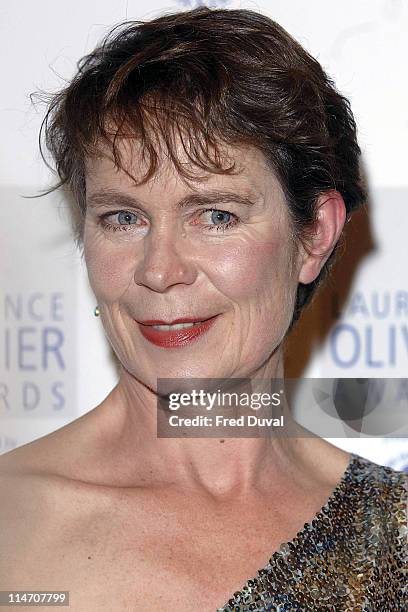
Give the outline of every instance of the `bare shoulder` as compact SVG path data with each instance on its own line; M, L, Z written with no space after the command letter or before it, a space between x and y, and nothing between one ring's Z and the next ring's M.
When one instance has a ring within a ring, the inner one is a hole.
M53 491L60 489L63 482L67 475L67 470L63 468L69 465L70 454L67 450L73 437L73 431L76 427L74 422L64 427L38 439L10 451L0 456L0 494L2 501L0 508L0 518L9 520L9 525L20 516L24 516L28 512L41 515Z
M295 454L292 459L292 464L300 467L301 488L305 482L310 487L320 488L324 491L332 491L337 485L343 476L351 460L351 454L341 448L336 446L324 439L307 432L308 435L299 436L294 446Z
M3 550L8 548L7 543L17 548L22 540L30 539L41 526L42 521L47 519L51 513L48 509L52 507L52 496L55 495L57 482L51 476L44 473L37 473L31 469L22 454L13 452L13 456L1 456L0 461L0 497L2 501L0 508L0 543Z
M75 468L75 463L79 464L83 457L83 453L92 448L95 436L95 430L93 426L93 410L64 426L31 442L27 443L0 456L0 478L18 478L28 474L46 475L75 476L71 473Z
M82 443L80 439L82 430L85 425L84 420L79 419L49 434L6 453L0 456L0 519L0 538L7 534L13 538L28 537L46 521L49 529L52 525L52 516L57 517L59 513L53 512L60 504L59 500L63 499L65 492L75 490L75 457L81 454Z
M52 498L55 493L55 488L52 484L52 479L43 474L34 472L30 466L28 449L17 449L0 457L0 497L2 501L0 508L0 548L3 553L0 559L0 567L1 585L4 590L17 589L19 585L18 579L24 563L24 559L28 558L32 550L38 550L39 534L48 534L52 528L52 521L48 523L53 514L50 509L53 507Z
M7 590L20 590L23 584L35 589L42 584L54 584L53 571L61 564L66 551L81 540L85 531L89 530L95 519L95 510L103 511L103 493L97 497L101 503L95 504L95 489L75 477L75 456L77 452L81 455L84 451L84 444L76 437L82 435L84 425L74 422L57 431L0 456L0 551L0 586ZM59 574L54 585L57 590L62 588Z

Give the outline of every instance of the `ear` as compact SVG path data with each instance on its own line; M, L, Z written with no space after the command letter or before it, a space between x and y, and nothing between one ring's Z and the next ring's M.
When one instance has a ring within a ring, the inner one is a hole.
M303 253L301 267L299 273L299 282L305 284L310 283L317 278L323 266L329 257L335 246L340 236L343 229L346 217L346 209L343 198L339 192L333 190L320 195L317 202L317 219L312 232L306 243L302 248Z

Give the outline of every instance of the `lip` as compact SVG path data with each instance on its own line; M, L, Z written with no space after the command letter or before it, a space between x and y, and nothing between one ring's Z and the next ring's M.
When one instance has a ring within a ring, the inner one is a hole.
M200 337L210 329L218 315L202 321L200 324L195 325L191 328L175 330L159 330L155 329L150 325L167 325L179 323L184 323L195 322L199 319L191 319L185 318L176 320L171 323L155 320L138 322L139 328L143 337L154 345L164 348L176 348L186 346Z
M140 321L138 322L144 325L171 325L181 323L194 323L198 321L206 321L211 317L205 316L198 316L194 318L179 318L172 321L156 320L149 320Z

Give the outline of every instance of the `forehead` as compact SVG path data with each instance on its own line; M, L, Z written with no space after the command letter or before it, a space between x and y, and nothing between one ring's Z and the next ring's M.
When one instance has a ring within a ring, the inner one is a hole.
M117 145L120 163L115 163L112 149L102 145L98 149L98 154L86 160L86 185L87 195L97 190L108 188L113 189L147 191L164 190L168 193L175 191L203 190L220 187L238 190L249 197L272 192L282 194L281 186L273 170L262 152L253 146L237 145L220 145L220 161L224 169L234 165L233 173L222 173L206 171L193 162L188 156L182 143L178 142L176 151L177 161L182 170L177 169L169 154L161 150L158 151L157 168L152 177L144 183L140 183L149 168L149 160L138 141L122 139Z

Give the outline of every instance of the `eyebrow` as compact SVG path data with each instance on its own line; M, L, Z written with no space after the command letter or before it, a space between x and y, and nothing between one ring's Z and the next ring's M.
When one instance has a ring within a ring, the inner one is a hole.
M206 206L210 206L216 203L228 203L235 202L249 207L254 205L256 198L254 194L245 194L226 191L212 190L211 191L191 193L177 202L176 208L183 209L191 205ZM106 189L92 193L87 200L87 204L93 207L106 206L112 205L125 207L130 206L142 206L142 203L136 198L112 189Z

